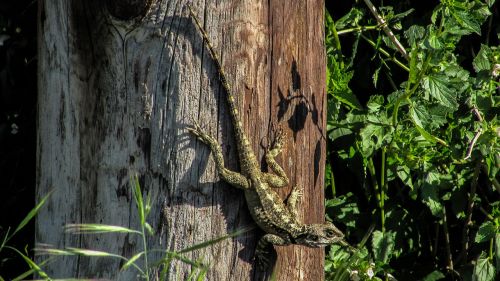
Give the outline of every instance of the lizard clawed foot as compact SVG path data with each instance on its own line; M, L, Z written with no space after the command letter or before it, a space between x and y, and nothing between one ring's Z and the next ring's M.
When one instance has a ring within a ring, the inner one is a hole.
M278 128L273 131L275 131L275 135L274 139L272 143L266 150L266 156L268 155L271 157L275 157L279 154L281 153L287 135L286 133L280 125Z
M275 149L281 150L284 144L285 140L287 136L286 132L283 130L282 126L279 126L275 133L275 138L273 143L272 148Z
M201 141L207 144L217 143L217 142L214 138L203 131L201 127L197 121L193 121L193 125L187 127L187 130L194 135Z
M290 197L295 198L295 200L297 200L303 197L304 194L303 189L303 188L298 186L294 186L290 194Z

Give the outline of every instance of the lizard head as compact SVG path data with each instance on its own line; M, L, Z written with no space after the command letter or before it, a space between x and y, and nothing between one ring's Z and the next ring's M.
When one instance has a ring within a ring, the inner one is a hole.
M344 235L332 222L327 222L323 224L312 224L306 225L306 228L304 232L298 236L295 240L297 244L304 245L310 247L321 247L343 241Z

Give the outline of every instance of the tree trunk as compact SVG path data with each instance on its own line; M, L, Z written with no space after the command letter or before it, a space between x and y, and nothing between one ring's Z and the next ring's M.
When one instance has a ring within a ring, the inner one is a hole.
M77 235L64 233L62 226L72 223L97 223L118 225L139 229L139 221L129 181L130 174L138 173L144 193L151 193L152 207L148 220L155 232L147 241L150 248L178 251L201 242L211 240L246 226L253 225L242 192L220 181L208 148L188 133L185 127L197 119L206 130L219 139L229 168L238 170L237 154L227 107L214 63L206 52L201 36L184 8L185 1L91 0L81 1L39 0L39 78L37 188L38 200L53 189L50 199L40 212L36 223L36 242L59 248L72 247L109 251L129 258L143 249L139 236L126 234ZM289 134L284 152L277 158L293 183L304 187L304 196L299 205L301 218L308 223L324 221L323 198L323 175L325 151L325 65L323 23L323 1L194 1L193 6L220 57L232 89L237 97L243 123L260 160L278 123ZM263 233L255 230L184 255L208 264L207 280L261 280L267 273L256 272L253 257L256 243ZM136 280L137 272L133 268L120 272L123 261L110 258L87 258L71 256L58 258L44 269L53 278L85 277ZM278 280L322 280L324 250L295 246L277 247L278 257L275 266ZM169 271L169 280L185 280L193 269L190 265L175 260ZM150 262L159 259L163 254L157 251L149 256ZM290 191L290 187L279 191L284 199Z

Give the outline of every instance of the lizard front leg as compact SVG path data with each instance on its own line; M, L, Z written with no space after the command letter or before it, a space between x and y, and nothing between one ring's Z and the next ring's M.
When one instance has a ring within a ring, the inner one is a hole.
M300 198L302 198L303 194L303 189L297 185L293 187L291 192L287 200L287 202L286 206L289 211L295 218L296 219L298 219L298 209L297 204Z
M277 245L282 246L290 244L291 242L277 235L273 234L265 234L259 241L256 248L255 255L257 260L257 264L260 269L265 269L269 266L270 260L269 256L270 254L270 247L273 245Z
M217 169L221 178L225 181L231 185L242 189L246 189L250 188L248 181L244 176L239 173L232 171L228 170L224 165L222 150L220 146L214 138L203 131L199 125L195 122L193 126L187 128L189 132L193 134L201 141L209 146L213 154Z
M276 139L271 149L266 152L265 156L266 162L271 171L272 171L276 174L266 173L263 174L265 180L271 187L275 188L279 188L287 186L289 184L289 180L286 174L280 165L275 161L275 157L282 151L283 147L284 140L286 135L280 127L277 133Z

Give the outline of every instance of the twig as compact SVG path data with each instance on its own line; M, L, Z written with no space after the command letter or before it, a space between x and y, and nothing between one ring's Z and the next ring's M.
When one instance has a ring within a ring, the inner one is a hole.
M473 149L475 145L475 144L482 133L482 129L479 129L476 133L469 146L467 150L467 154L464 160L471 158L471 156Z
M471 156L471 155L476 142L482 133L482 129L480 128L476 133L474 137L468 147L466 157L463 159L466 160L472 157ZM483 118L479 110L474 106L472 110L472 111L480 123L481 122L483 121Z
M375 7L371 2L370 0L364 0L365 3L376 19L379 24L383 29L386 34L399 51L403 56L405 59L409 60L408 54L407 53L405 49L402 45L388 26L385 20L380 16Z
M483 120L483 118L480 112L476 106L474 106L472 110L473 112L476 116L478 120L478 121L482 122Z

